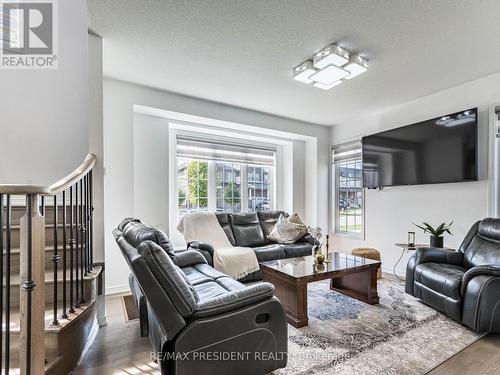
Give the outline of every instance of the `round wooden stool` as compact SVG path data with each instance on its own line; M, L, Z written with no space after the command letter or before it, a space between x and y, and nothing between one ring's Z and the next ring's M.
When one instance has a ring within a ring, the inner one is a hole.
M368 259L380 261L381 260L380 253L377 249L373 248L356 248L352 250L351 254L357 256L363 257ZM382 276L382 270L380 267L377 274L377 278L380 279Z

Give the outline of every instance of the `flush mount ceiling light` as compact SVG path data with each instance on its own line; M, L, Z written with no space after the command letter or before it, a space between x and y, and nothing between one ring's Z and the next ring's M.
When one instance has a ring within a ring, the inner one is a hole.
M293 69L293 78L298 81L309 84L313 82L313 86L324 90L328 90L340 84L346 80L353 78L367 71L368 65L367 59L359 55L351 55L350 51L335 44L331 44L314 55L312 60L305 61Z
M321 50L321 51L314 55L313 60L314 66L319 69L326 67L333 64L340 67L346 64L349 60L349 51L346 49L338 46L334 44L332 44Z
M333 84L327 85L323 84L319 82L315 82L313 85L313 86L324 90L328 90L343 83L344 82L340 80L338 81L331 83Z
M318 71L314 68L312 60L307 60L302 63L298 66L294 68L293 74L293 78L298 81L305 83L311 83L312 81L309 77Z
M350 74L346 77L346 79L350 79L355 77L367 71L367 69L368 63L366 59L358 55L355 55L351 57L349 64L345 65L343 69L348 70Z
M324 85L329 85L344 78L350 74L349 72L345 70L334 65L329 65L324 68L311 76L311 78L314 82L318 82Z

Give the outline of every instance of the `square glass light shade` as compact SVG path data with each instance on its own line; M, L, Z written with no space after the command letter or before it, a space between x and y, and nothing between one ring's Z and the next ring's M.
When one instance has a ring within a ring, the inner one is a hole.
M334 44L331 44L313 56L313 62L315 68L321 69L326 67L330 65L334 65L340 67L348 63L349 59L349 51L346 49L338 46Z
M323 90L328 90L336 86L340 85L343 81L341 81L339 80L329 85L325 85L321 83L317 82L316 82L312 85Z
M330 65L321 70L314 74L310 77L313 81L318 82L324 85L330 85L337 81L341 80L350 74L349 72L341 68L337 67L333 65Z
M298 81L309 84L313 82L310 78L313 74L317 72L317 70L315 69L311 60L307 60L302 63L298 66L293 69L293 78Z
M342 68L350 72L350 74L344 78L349 79L350 79L355 77L367 71L368 63L366 59L358 55L356 55L352 57L350 61L347 65Z

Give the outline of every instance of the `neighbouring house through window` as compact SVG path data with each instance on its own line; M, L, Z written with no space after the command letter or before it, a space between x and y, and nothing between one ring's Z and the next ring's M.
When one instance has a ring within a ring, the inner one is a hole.
M185 213L207 210L212 210L216 212L230 212L270 210L274 208L273 194L274 190L275 156L275 150L220 142L213 142L186 137L177 136L177 216L179 220Z
M362 166L362 154L361 143L359 141L337 146L333 148L332 155L332 165L334 193L334 230L335 234L360 238L364 237L364 196Z

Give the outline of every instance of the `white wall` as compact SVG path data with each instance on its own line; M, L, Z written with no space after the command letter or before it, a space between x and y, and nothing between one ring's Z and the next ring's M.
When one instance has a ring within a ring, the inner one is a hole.
M151 116L134 115L134 105L138 105L253 126L258 128L282 131L317 138L316 157L318 161L317 192L318 197L328 197L328 152L330 141L330 128L270 115L249 110L157 90L109 79L104 79L104 117L105 209L105 229L107 293L122 291L127 287L128 268L112 236L112 231L122 219L128 216L143 215L149 222L163 225L169 221L164 215L168 215L168 191L162 188L168 175L168 147L160 145L165 136L166 128L164 119L152 119ZM297 179L306 178L306 147L295 142L298 151L293 157L300 169L294 177L294 187L297 192L302 193L302 200L293 196L294 207L306 211L305 197L306 193L305 182ZM328 207L324 200L313 202L317 223L326 229L329 220ZM150 199L153 193L159 197L156 203ZM151 126L147 129L141 128L141 124ZM156 174L156 179L145 178Z
M397 106L370 116L354 118L333 128L332 135L332 144L337 144L354 138L405 125L441 115L477 106L479 110L480 181L476 182L386 188L382 191L374 190L365 191L365 204L366 208L365 219L366 236L364 241L338 237L334 238L334 249L349 252L355 247L364 246L374 247L380 249L384 270L391 270L400 255L400 250L394 246L394 242L407 242L407 231L415 231L418 243L429 243L429 238L411 223L420 223L425 220L433 224L454 220L453 236L446 236L445 245L456 248L473 222L488 215L488 149L489 105L500 102L500 74L495 74ZM409 255L406 255L398 267L398 272L403 274Z
M58 1L59 17L59 67L55 70L0 70L1 93L0 108L1 118L0 177L0 183L19 183L50 184L65 176L80 164L87 154L89 145L88 118L88 83L87 16L85 0Z

